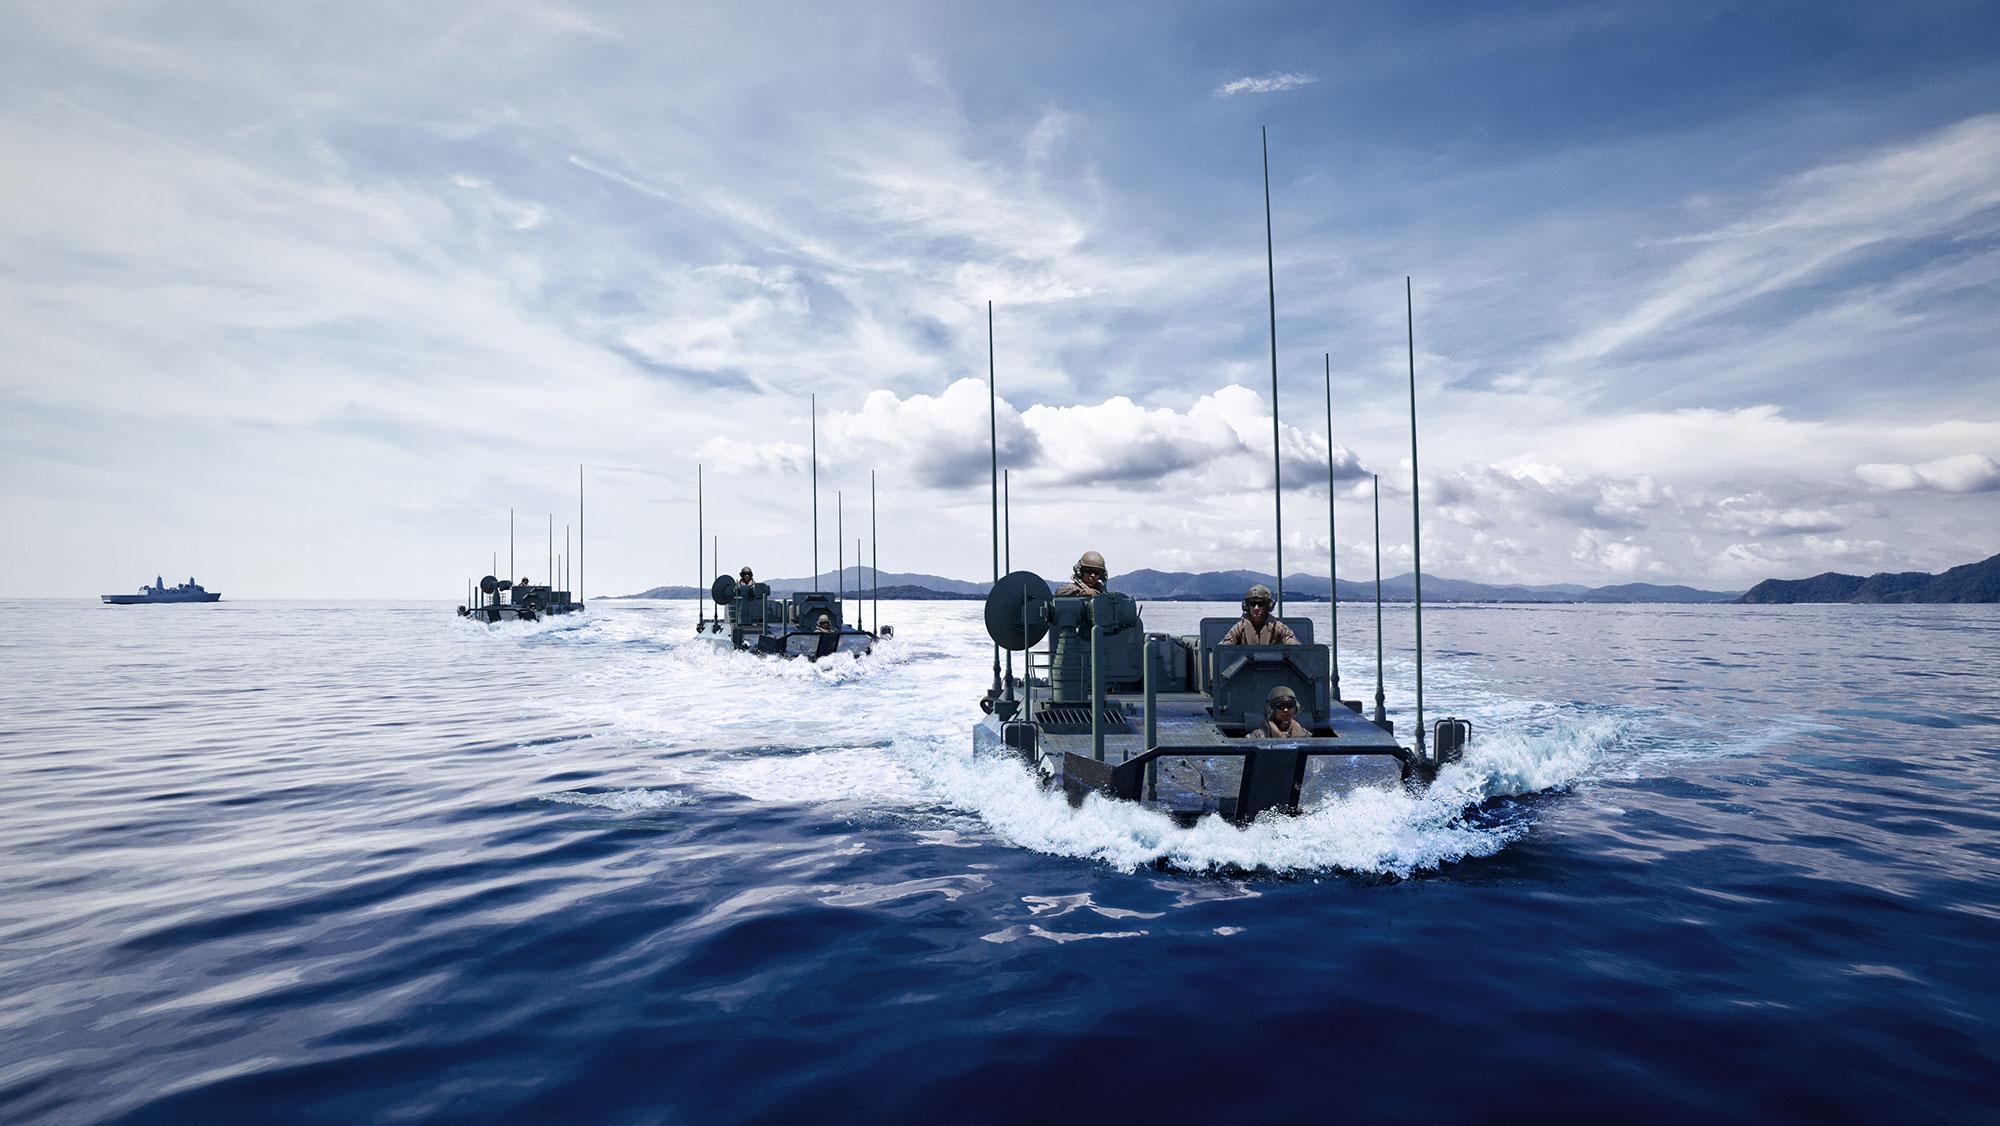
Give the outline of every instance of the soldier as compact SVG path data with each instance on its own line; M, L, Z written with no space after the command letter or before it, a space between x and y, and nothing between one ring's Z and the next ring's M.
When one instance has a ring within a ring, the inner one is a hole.
M1242 604L1244 617L1232 626L1220 643L1228 645L1298 645L1299 641L1291 629L1271 615L1272 604L1272 592L1262 584L1255 584L1248 590Z
M1253 739L1282 738L1307 738L1312 736L1311 730L1295 721L1299 703L1290 687L1280 686L1273 689L1267 696L1265 709L1266 721L1261 727L1247 734L1246 738Z
M739 575L739 582L747 586L755 581L752 568L747 565L741 568Z
M821 633L831 633L836 632L831 615L822 613L816 616L815 631Z
M1055 590L1054 595L1058 597L1093 597L1105 593L1108 585L1108 573L1103 556L1096 551L1090 550L1083 553L1073 568L1071 581L1062 585Z

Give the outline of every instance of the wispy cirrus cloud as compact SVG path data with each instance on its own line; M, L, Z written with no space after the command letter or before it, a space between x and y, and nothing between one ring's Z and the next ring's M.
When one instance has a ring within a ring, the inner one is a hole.
M399 543L376 589L409 594L487 550L509 507L562 507L578 460L591 463L594 529L612 537L593 575L628 590L653 584L692 510L693 460L708 462L710 513L738 543L770 543L774 573L801 569L807 392L819 394L822 485L851 490L881 468L884 547L901 538L920 569L975 575L985 568L987 300L994 302L1002 464L1013 467L1016 537L1067 562L1086 530L1119 556L1237 567L1269 547L1272 433L1257 123L1271 122L1287 548L1326 533L1324 505L1292 499L1325 483L1321 354L1328 352L1343 553L1369 513L1364 472L1408 497L1402 276L1415 273L1428 565L1452 574L1542 582L1641 576L1733 586L1786 570L1933 568L1964 561L1970 528L1999 526L2000 334L1986 313L2000 296L2000 128L1987 101L1930 87L1900 53L1832 101L1874 107L1830 126L1807 105L1820 71L1758 49L1754 68L1704 67L1699 93L1624 88L1578 60L1613 57L1679 74L1683 52L1749 49L1676 14L1535 23L1461 6L1422 39L1394 13L1299 30L1309 73L1240 73L1267 48L1236 14L1195 6L1119 35L1124 65L1098 66L1092 21L1059 12L1030 49L886 5L855 13L778 0L784 19L747 18L729 9L590 7L587 18L516 0L404 6L361 0L356 18L229 0L207 21L175 18L171 2L27 5L0 47L0 141L20 173L0 180L0 330L14 362L0 373L0 474L24 496L21 594L117 589L135 553L204 573L251 558L231 590L288 595L352 577L314 536ZM1932 60L1963 45L1932 12L1899 19ZM1383 550L1399 559L1410 513L1386 507ZM1257 99L1315 84L1345 107L1336 127L1319 97ZM1772 102L1746 83L1798 81L1801 102ZM1521 109L1563 101L1563 129Z
M1259 77L1247 76L1222 84L1213 92L1216 97L1229 97L1241 94L1265 94L1295 90L1317 82L1317 78L1311 75L1289 72L1281 72Z

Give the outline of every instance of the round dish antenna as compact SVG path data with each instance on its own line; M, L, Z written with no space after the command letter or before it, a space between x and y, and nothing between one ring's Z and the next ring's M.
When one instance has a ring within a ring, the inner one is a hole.
M985 602L984 617L989 636L1001 647L1011 651L1026 650L1039 643L1050 630L1043 610L1052 597L1051 588L1039 575L1028 571L1016 571L1002 577L994 586Z
M735 579L727 575L717 576L710 590L712 600L719 604L728 604L734 600L737 592L738 583Z

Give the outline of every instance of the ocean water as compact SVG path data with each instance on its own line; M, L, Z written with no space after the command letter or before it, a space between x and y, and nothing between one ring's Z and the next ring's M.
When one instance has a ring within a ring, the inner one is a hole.
M1424 794L1359 792L1289 820L1178 829L1161 816L1094 800L1074 810L1010 763L971 760L968 734L992 661L973 603L883 603L899 636L859 663L767 663L693 638L691 604L598 602L581 621L493 628L457 621L443 604L225 603L171 608L10 601L0 642L0 784L0 1121L643 1121L1019 1121L1059 1114L1287 1119L1404 1117L1992 1121L2000 1091L2000 607L1430 607L1426 711L1472 718L1473 750ZM1342 606L1343 689L1373 696L1372 614ZM1386 675L1392 713L1409 722L1408 609L1389 608ZM1147 626L1177 632L1223 607L1153 605Z

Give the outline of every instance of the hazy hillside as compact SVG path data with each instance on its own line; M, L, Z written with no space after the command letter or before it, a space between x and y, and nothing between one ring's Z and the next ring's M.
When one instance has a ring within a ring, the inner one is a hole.
M1829 572L1801 580L1765 580L1747 591L1739 601L1754 604L1839 603L1923 603L2000 602L2000 554L1982 561L1953 568L1937 576L1921 572L1883 573L1865 577Z
M1433 576L1423 576L1425 602L1528 602L1711 603L1737 600L1736 594L1685 587L1638 583L1592 588L1577 584L1525 585L1491 584ZM1113 588L1143 601L1238 601L1251 584L1275 585L1269 574L1248 570L1187 573L1143 568L1113 575ZM983 598L989 584L918 573L882 573L882 598L913 599ZM1288 601L1325 601L1329 595L1327 578L1308 574L1287 576L1284 591ZM1413 598L1414 577L1407 573L1383 579L1382 598L1405 603ZM835 575L828 571L814 588L802 579L770 579L774 593L787 594L809 589L836 590ZM1371 575L1365 580L1340 579L1339 596L1342 601L1371 601L1376 596ZM624 597L672 599L695 598L697 590L689 585L665 585ZM845 589L851 594L863 589L870 580L865 567L844 570ZM1046 575L1053 586L1066 576Z

